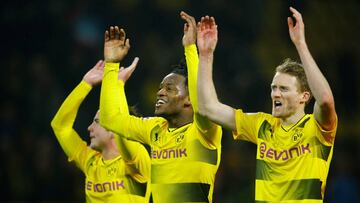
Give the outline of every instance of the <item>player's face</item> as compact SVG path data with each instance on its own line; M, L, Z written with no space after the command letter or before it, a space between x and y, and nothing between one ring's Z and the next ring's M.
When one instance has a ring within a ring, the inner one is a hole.
M173 73L169 73L163 80L160 85L157 93L157 97L155 107L155 115L165 117L172 116L178 114L184 110L185 104L188 99L188 93L187 89L185 85L186 79L184 76Z
M99 112L97 112L94 118L92 123L89 125L88 130L90 133L90 148L91 148L98 151L102 151L111 140L112 136L111 132L108 131L104 128L100 126L99 121Z
M304 105L302 105L304 102L303 97L303 93L299 92L298 87L298 82L296 77L288 74L282 73L277 72L274 77L271 86L272 110L272 115L276 117L283 118L287 118L293 115L299 111L304 111Z

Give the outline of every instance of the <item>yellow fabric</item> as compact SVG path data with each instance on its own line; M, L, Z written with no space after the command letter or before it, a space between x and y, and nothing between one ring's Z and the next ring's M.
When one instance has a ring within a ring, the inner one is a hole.
M236 110L236 131L232 132L235 139L245 140L257 144L256 198L255 196L256 201L277 202L322 202L324 195L329 167L333 151L333 146L336 132L336 128L331 131L324 131L319 125L312 114L307 114L298 122L292 126L282 127L279 119L265 113L245 114L240 110Z
M159 117L143 118L139 118L125 114L118 113L117 107L112 105L118 100L126 100L125 96L114 93L121 91L116 89L114 78L115 72L110 69L105 68L102 90L100 111L103 111L103 116L108 118L100 119L100 123L106 128L122 136L151 146L151 186L154 202L158 203L181 202L201 202L205 201L212 202L212 198L215 176L217 170L220 162L222 130L220 126L211 123L204 118L199 116L195 113L194 118L195 122L170 131L167 120ZM197 109L196 104L196 81L198 60L196 46L192 45L185 48L185 53L188 66L190 99L194 109ZM208 124L202 126L203 122Z
M149 201L149 191L146 191L146 183L142 183L147 175L140 174L139 170L135 170L135 168L144 165L149 165L149 158L147 154L138 155L132 164L125 163L121 156L116 157L115 159L104 161L100 153L91 149L87 145L73 128L73 125L80 105L92 88L87 82L82 81L71 93L64 102L53 119L51 124L57 139L68 157L69 161L74 161L79 168L83 171L86 177L85 184L86 202L126 202L143 203Z

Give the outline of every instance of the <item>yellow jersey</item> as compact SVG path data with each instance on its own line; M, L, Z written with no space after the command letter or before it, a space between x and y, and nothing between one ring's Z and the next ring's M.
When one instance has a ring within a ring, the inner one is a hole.
M86 202L118 202L149 203L150 192L147 188L147 180L149 179L150 167L150 158L145 148L139 143L128 141L121 142L123 145L119 147L128 147L132 149L126 149L132 152L135 159L131 161L125 161L121 155L111 160L104 160L100 153L88 147L73 128L73 124L80 105L92 88L90 85L83 81L71 92L58 111L51 123L51 125L58 141L68 157L68 161L74 161L76 164L86 176L84 187L86 196Z
M324 195L329 167L333 152L333 146L337 127L330 131L323 130L317 122L312 114L307 114L294 125L285 127L281 125L280 119L269 114L263 113L245 114L240 110L236 110L236 129L233 133L233 138L252 142L257 144L256 187L255 198L256 202L280 202L285 203L314 202L322 202Z
M213 123L197 114L196 89L196 85L198 62L197 50L195 45L185 46L185 53L188 69L188 78L190 99L194 110L194 122L175 129L171 129L167 120L161 117L139 118L118 112L116 105L112 105L118 100L126 100L123 90L119 90L116 85L118 67L114 64L106 64L101 93L100 110L100 123L106 128L122 136L151 146L151 186L153 199L155 203L199 202L212 202L212 195L214 187L215 176L220 163L221 145L222 130L220 126Z

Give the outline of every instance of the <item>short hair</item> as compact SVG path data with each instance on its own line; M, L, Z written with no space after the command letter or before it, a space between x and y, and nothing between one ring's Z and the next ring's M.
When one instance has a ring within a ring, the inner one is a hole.
M283 62L283 63L276 67L276 72L288 74L297 78L299 91L304 92L306 91L310 93L310 95L309 102L311 98L311 92L303 66L299 63L289 58L286 58Z
M187 67L185 59L181 59L178 64L172 65L172 69L171 73L173 73L181 75L184 77L185 77L185 84L184 84L187 89L188 87L188 78Z
M129 111L130 115L136 116L137 117L141 117L142 115L143 114L139 113L138 107L135 105L131 105L133 106L128 106Z

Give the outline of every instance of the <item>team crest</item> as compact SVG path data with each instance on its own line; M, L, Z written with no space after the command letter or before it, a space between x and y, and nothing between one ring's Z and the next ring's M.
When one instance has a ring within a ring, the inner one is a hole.
M181 134L177 135L175 139L175 143L178 144L182 143L184 139L184 134Z
M298 142L301 138L303 134L303 129L301 129L297 128L294 133L292 138L293 142Z
M117 171L117 168L115 167L111 167L107 169L107 176L111 176L109 177L114 176L115 176Z

